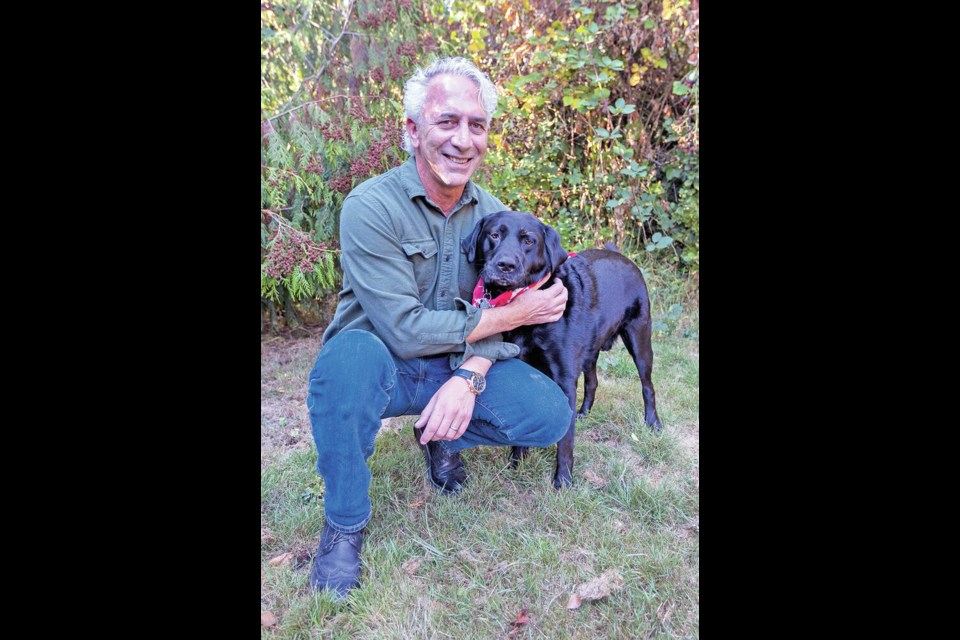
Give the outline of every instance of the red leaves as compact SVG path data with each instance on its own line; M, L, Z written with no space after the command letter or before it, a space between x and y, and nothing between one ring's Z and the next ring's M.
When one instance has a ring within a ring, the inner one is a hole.
M529 623L530 621L527 615L529 610L526 608L522 608L517 614L515 620L511 622L512 630L507 635L507 637L513 638L521 631L523 627Z

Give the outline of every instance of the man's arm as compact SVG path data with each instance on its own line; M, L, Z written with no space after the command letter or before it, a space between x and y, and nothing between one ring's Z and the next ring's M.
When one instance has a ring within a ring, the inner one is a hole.
M561 318L565 309L567 298L567 291L561 281L557 280L548 289L530 291L516 298L507 306L484 309L479 322L467 336L467 342L472 343L494 334L511 330L523 326L555 322Z
M511 330L521 326L554 322L561 318L567 301L567 291L558 279L552 286L545 290L530 291L518 297L509 305L484 310L479 323L467 338L467 342L475 342L493 334ZM422 428L421 445L433 440L455 440L465 432L471 419L475 403L475 395L470 391L466 380L453 376L435 393L415 424L416 428ZM480 373L485 376L492 365L490 360L474 356L463 362L461 368Z

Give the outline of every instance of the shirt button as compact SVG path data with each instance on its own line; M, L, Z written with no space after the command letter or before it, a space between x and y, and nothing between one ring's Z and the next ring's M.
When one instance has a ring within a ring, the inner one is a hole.
M450 258L450 255L446 255L444 258L444 260L445 262L449 262Z

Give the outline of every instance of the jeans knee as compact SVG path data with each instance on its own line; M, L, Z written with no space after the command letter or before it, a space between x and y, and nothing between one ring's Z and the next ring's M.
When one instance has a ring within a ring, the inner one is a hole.
M554 384L552 389L548 392L543 394L537 404L537 414L535 418L537 425L534 431L534 439L538 442L533 446L547 447L561 440L568 431L572 423L573 417L573 412L566 394Z
M380 339L372 333L358 330L351 330L338 335L324 345L309 375L307 405L312 411L318 397L322 396L338 404L346 404L345 400L388 389L395 383L396 370L392 355Z
M550 421L547 435L550 444L554 444L563 438L568 431L572 423L573 417L573 411L565 401L564 405L558 408L555 414Z
M379 369L390 368L394 362L388 349L378 337L368 331L352 330L337 335L322 347L309 377L312 379L324 377L352 377L353 373L366 372L369 376Z

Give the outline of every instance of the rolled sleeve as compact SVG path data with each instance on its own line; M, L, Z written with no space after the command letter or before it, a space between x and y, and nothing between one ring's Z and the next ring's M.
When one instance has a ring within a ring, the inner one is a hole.
M467 359L473 356L483 357L493 363L499 360L507 359L517 356L520 350L515 344L503 341L502 334L496 334L472 343L464 342L465 347L462 352L452 353L450 357L450 369L457 369ZM465 300L457 297L456 302L463 306L468 316L466 336L470 334L479 323L483 310L475 307Z

